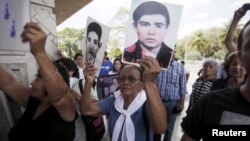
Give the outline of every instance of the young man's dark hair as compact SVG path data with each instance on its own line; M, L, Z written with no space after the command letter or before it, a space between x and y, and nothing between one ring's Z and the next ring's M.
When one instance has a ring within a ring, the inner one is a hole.
M75 53L74 60L76 60L78 56L79 56L83 57L82 53L77 53L76 55Z
M101 26L97 23L95 22L93 22L89 24L87 28L87 35L88 37L89 32L93 31L94 32L97 34L98 38L99 42L100 41L102 34L102 30Z
M185 61L182 60L181 62L184 66L185 65Z
M152 1L148 1L150 2L145 2L138 6L135 10L133 14L133 18L135 26L136 26L138 21L142 16L147 15L159 14L165 17L166 19L166 25L167 27L170 23L169 13L167 8L163 5L160 3Z
M79 78L79 73L78 68L74 61L68 58L61 58L63 59L56 60L56 64L57 63L66 68L68 72L69 70L74 71L73 76L74 77Z

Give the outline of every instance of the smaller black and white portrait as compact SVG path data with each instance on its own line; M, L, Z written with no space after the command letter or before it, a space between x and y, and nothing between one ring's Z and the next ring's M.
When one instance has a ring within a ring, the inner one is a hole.
M110 28L101 23L94 19L90 17L88 17L86 27L86 29L84 33L84 37L82 49L83 52L82 53L86 63L90 63L95 65L97 68L98 69L96 74L99 75L100 68L103 60L104 54L105 50L106 52L108 39L109 38Z
M96 22L92 22L88 25L87 30L86 43L86 62L89 63L94 64L95 62L96 56L99 49L101 48L102 44L100 40L102 35L102 30L101 26L97 23Z

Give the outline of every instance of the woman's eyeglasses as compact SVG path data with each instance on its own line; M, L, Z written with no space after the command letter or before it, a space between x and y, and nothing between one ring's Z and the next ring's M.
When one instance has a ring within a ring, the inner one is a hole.
M139 79L133 76L121 76L120 78L119 76L119 80L118 78L119 82L125 82L127 79L127 81L132 83L138 81Z

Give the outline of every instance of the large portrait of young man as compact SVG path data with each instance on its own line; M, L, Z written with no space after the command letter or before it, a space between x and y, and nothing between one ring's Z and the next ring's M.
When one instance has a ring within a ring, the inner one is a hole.
M157 1L150 1L141 0L137 1L133 1L132 3L129 22L129 29L125 39L125 43L124 48L123 55L122 59L124 63L138 63L140 59L146 56L152 56L157 59L162 68L167 68L171 59L172 54L176 39L181 17L182 10L182 6L173 4L159 2Z

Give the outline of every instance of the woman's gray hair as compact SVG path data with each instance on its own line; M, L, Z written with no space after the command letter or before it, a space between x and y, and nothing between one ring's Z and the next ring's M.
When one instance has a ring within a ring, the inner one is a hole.
M215 61L211 60L206 60L203 64L202 66L204 67L208 65L211 65L218 73L219 68L219 64Z

